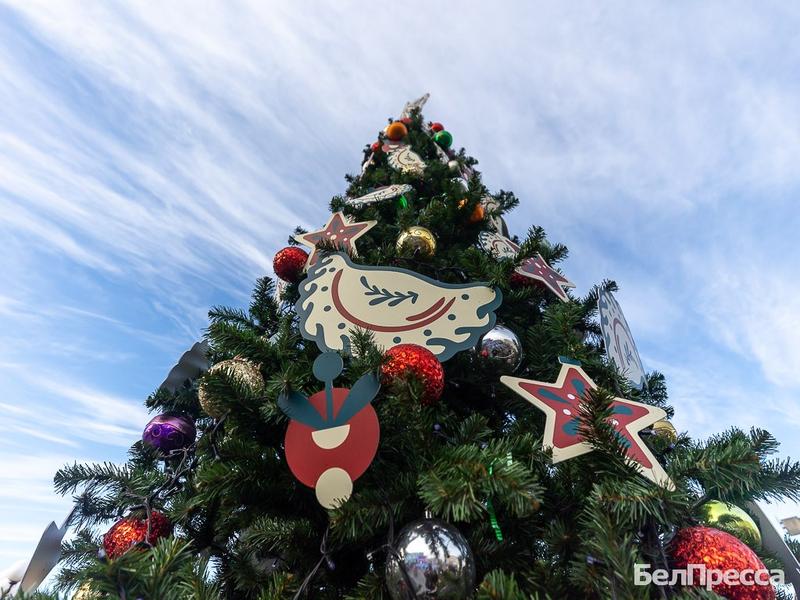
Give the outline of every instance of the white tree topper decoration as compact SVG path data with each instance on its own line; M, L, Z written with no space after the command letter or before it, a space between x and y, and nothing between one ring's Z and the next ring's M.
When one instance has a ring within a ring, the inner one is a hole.
M642 389L646 383L646 378L644 368L629 327L619 304L612 294L606 290L599 294L598 303L601 331L604 339L607 356L636 388Z
M393 267L354 265L344 253L332 253L322 258L308 272L308 276L299 286L300 298L296 305L301 333L304 338L314 341L322 351L351 351L350 338L357 328L372 331L377 344L387 349L401 343L412 343L428 348L443 362L458 352L474 346L481 335L493 327L496 319L494 312L502 302L501 290L479 283L469 284L451 284L438 281L411 271Z

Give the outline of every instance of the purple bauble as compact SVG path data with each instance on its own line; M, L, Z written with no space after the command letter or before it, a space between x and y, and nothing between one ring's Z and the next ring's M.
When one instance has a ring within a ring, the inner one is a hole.
M146 426L143 433L143 442L148 444L166 453L185 448L195 441L196 429L193 420L184 416L167 413L154 417Z

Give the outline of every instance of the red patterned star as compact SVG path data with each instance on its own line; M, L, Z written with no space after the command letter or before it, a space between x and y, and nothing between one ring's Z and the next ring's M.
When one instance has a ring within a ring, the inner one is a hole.
M543 446L552 449L553 462L557 463L590 452L593 448L579 433L579 423L580 405L585 394L597 386L578 364L562 359L562 367L556 382L549 383L506 376L501 377L501 382L546 414L545 432ZM642 441L638 434L641 430L666 417L665 411L653 406L620 398L613 398L610 422L626 447L627 458L638 465L644 476L667 489L674 489L674 485L651 451Z
M317 244L324 242L335 245L339 249L353 256L357 256L357 250L355 244L356 240L378 223L374 220L354 223L341 212L335 212L325 226L320 230L294 236L299 243L309 246L312 250L306 264L307 268L315 264L318 259Z
M527 259L514 271L521 276L530 278L540 282L557 295L560 300L568 303L569 299L564 288L574 288L575 285L558 272L550 267L539 253L535 256Z

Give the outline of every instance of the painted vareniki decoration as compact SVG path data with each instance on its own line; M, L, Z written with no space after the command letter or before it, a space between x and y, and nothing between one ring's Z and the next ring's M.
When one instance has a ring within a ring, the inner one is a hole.
M372 331L377 344L387 349L402 343L412 343L428 348L443 362L458 352L473 347L481 336L495 325L495 311L503 301L500 290L480 283L468 284L451 284L438 281L411 271L392 267L355 265L344 253L332 253L320 259L299 287L300 298L296 305L302 336L316 342L321 350L350 351L350 337L357 328Z
M644 387L646 383L644 368L629 327L619 304L610 291L604 291L599 294L598 303L601 331L604 339L606 351L609 358L633 385L640 389Z
M502 383L546 414L546 424L543 444L545 448L552 448L553 462L557 463L589 452L594 449L579 432L579 422L580 406L586 393L598 388L577 362L561 357L561 370L555 383L536 381L507 376L500 377ZM639 431L666 417L666 412L661 408L617 397L613 399L610 423L624 442L628 460L637 464L644 476L667 489L674 489L674 485L651 451L638 435Z

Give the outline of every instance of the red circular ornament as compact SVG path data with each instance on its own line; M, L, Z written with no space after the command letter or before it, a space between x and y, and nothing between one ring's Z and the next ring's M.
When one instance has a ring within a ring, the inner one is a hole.
M405 117L400 119L400 122L407 126L411 125L413 121L414 120L410 117Z
M352 481L358 479L370 465L376 453L379 441L380 431L377 415L371 404L367 404L344 425L326 431L333 433L333 429L342 430L337 444L325 444L322 437L317 437L321 430L316 430L296 420L290 420L285 437L285 452L288 466L297 479L308 487L315 488L319 477L328 469L337 467L346 471ZM351 390L344 388L333 388L333 398L336 406L341 406ZM309 397L309 401L321 408L325 406L326 397L324 390Z
M752 550L737 538L725 532L710 527L698 526L685 528L679 531L670 543L669 552L673 569L688 570L688 565L704 565L706 580L712 583L720 581L710 587L714 593L731 600L775 600L775 591L769 579L769 573L764 564ZM687 572L687 578L694 578L688 582L695 586L702 586L698 567L693 567L691 572ZM732 580L727 578L726 573L731 573Z
M430 129L434 132L444 131L444 125L438 122L434 122L430 124Z
M153 545L161 538L169 536L172 531L172 526L168 518L158 511L152 510L150 514L150 534L148 538L148 519L129 516L118 521L103 537L103 545L106 555L110 558L116 558L122 555L138 543L146 542Z
M403 381L409 376L414 377L422 383L424 389L421 402L428 405L437 401L442 395L444 388L444 371L442 365L433 353L426 348L415 344L400 344L389 349L386 353L387 360L383 365L381 371L383 384L392 385L398 381Z
M292 283L297 282L302 276L308 257L308 252L297 246L290 246L284 248L277 252L273 260L273 269L276 275L283 280Z
M376 154L380 153L382 150L382 146L381 142L377 141L370 146L371 151Z

